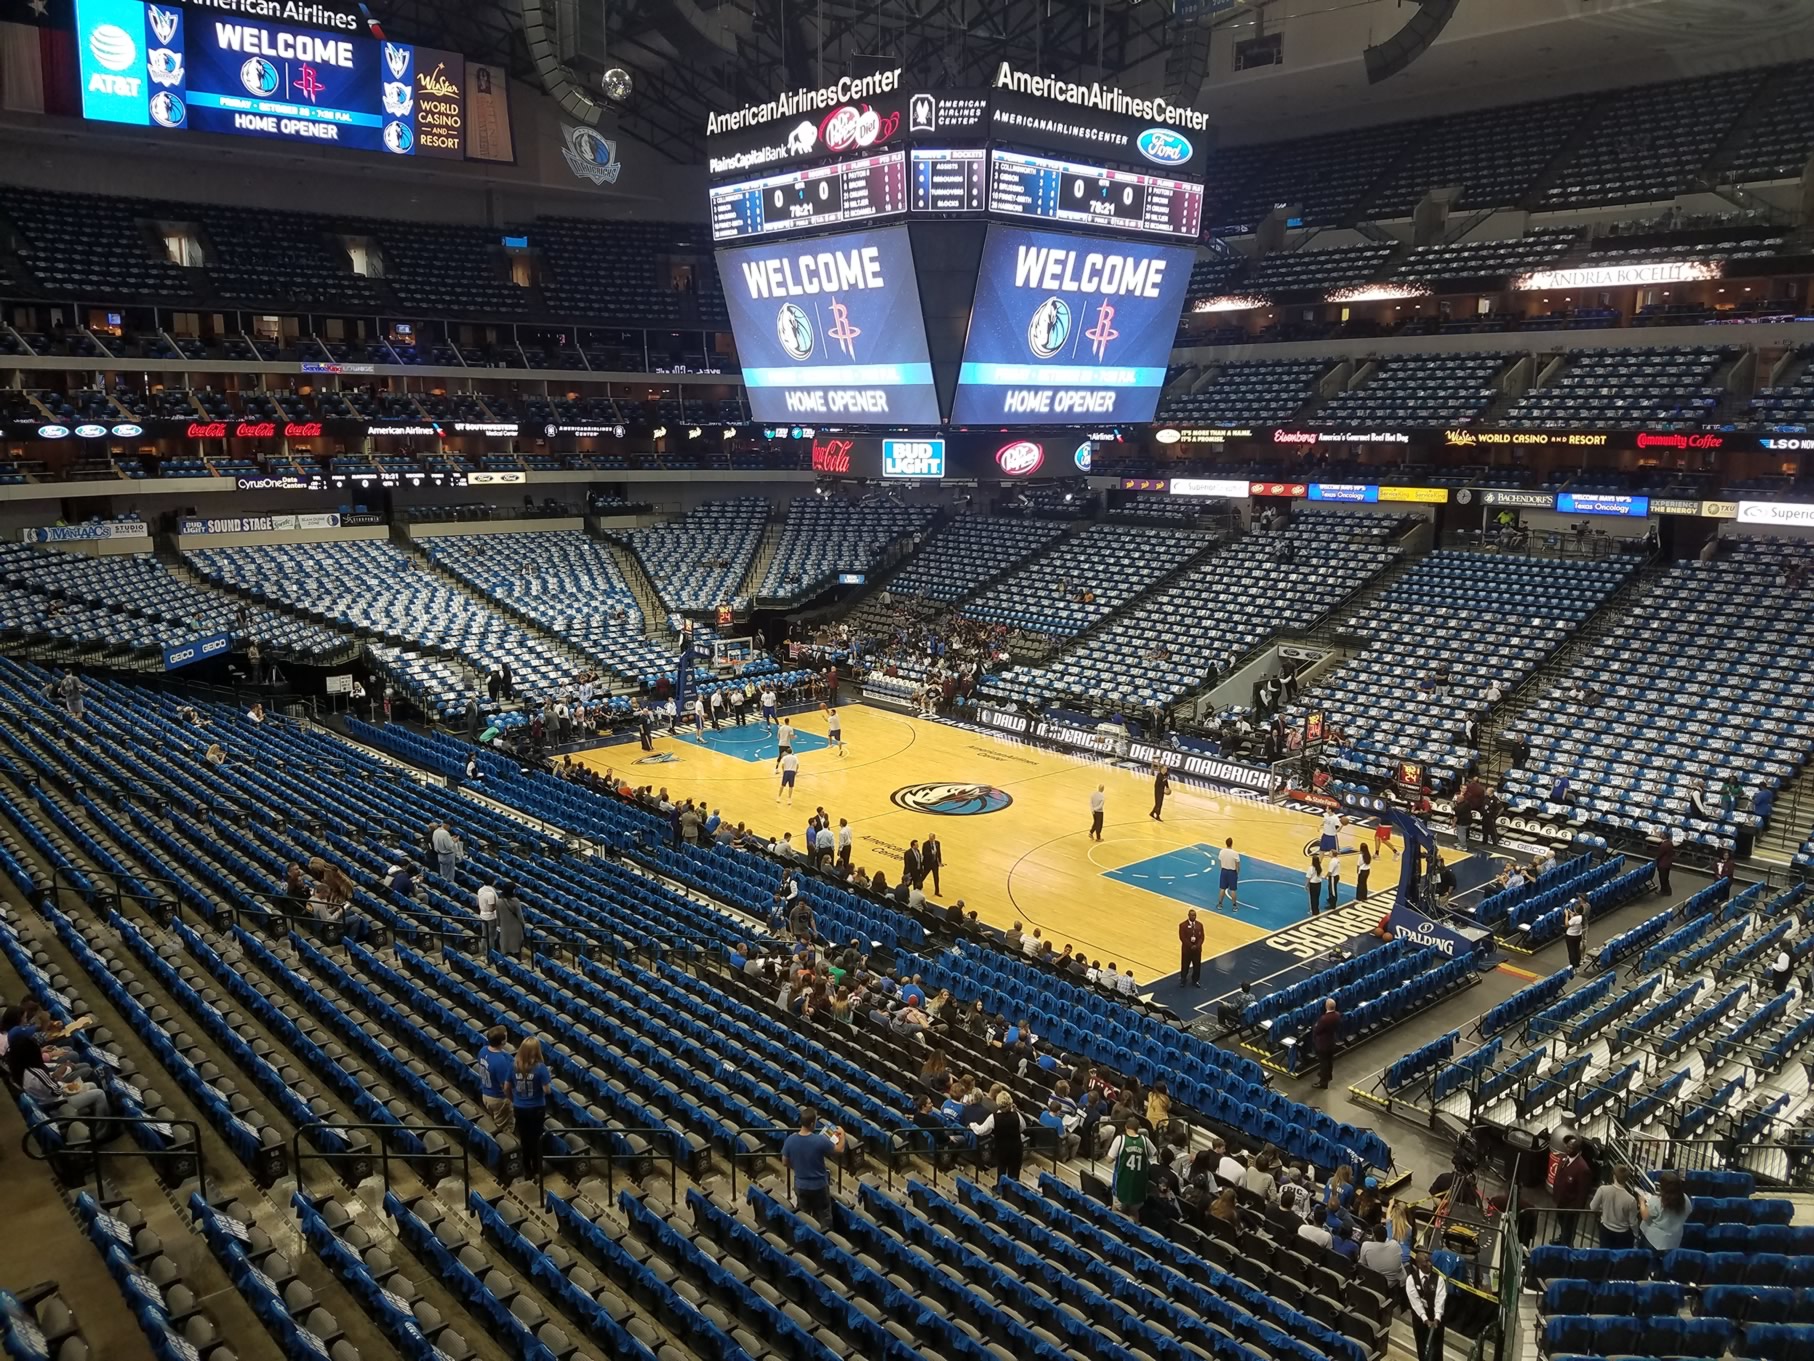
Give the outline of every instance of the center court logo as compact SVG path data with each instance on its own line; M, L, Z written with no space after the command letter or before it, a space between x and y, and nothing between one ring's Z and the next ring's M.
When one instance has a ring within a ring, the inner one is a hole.
M951 816L979 815L1002 811L1012 804L1013 798L1004 790L992 786L949 783L927 783L907 786L896 790L891 794L891 803L909 811Z
M637 758L634 764L641 765L676 763L679 759L673 752L659 752Z

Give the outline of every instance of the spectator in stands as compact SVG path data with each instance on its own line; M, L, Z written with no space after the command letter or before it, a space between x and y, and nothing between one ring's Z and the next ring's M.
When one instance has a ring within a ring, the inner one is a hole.
M1024 1150L1023 1120L1007 1087L999 1085L992 1092L993 1110L982 1120L968 1126L978 1140L989 1140L994 1154L999 1176L1019 1180Z
M1270 1143L1265 1145L1250 1167L1245 1172L1240 1181L1241 1188L1268 1201L1276 1199L1277 1175L1280 1160L1276 1148Z
M1590 909L1586 897L1577 895L1565 908L1564 933L1570 966L1578 970L1582 961L1587 917Z
M1027 957L1036 957L1046 948L1041 929L1036 927L1030 935L1023 938L1021 949Z
M547 1096L551 1078L539 1038L531 1033L520 1042L513 1066L510 1088L517 1138L520 1146L525 1176L532 1180L539 1175L542 1159L542 1136L545 1125Z
M1154 1082L1148 1092L1145 1110L1146 1123L1155 1135L1162 1134L1169 1124L1171 1115L1171 1102L1168 1087L1162 1078Z
M1311 1043L1318 1062L1318 1081L1314 1084L1317 1089L1326 1089L1332 1080L1333 1062L1343 1019L1334 997L1326 998L1324 1010L1311 1027Z
M1446 1280L1432 1265L1427 1253L1418 1252L1404 1276L1406 1296L1410 1305L1418 1361L1442 1361L1444 1322L1448 1290Z
M1357 1257L1360 1265L1381 1275L1394 1287L1402 1284L1405 1274L1404 1261L1398 1245L1389 1238L1387 1225L1382 1221L1373 1225L1366 1241L1360 1244Z
M514 1065L514 1058L507 1046L508 1035L505 1026L497 1025L487 1031L485 1047L480 1051L477 1065L482 1091L483 1106L492 1123L495 1132L503 1133L512 1111L510 1086Z
M33 1098L50 1113L61 1118L95 1119L108 1117L113 1113L106 1092L96 1084L71 1076L60 1081L47 1064L37 1031L20 1027L9 1033L6 1057L9 1074L14 1087L22 1094Z
M1685 1193L1680 1177L1674 1172L1666 1171L1660 1175L1655 1194L1640 1200L1640 1233L1645 1244L1660 1255L1680 1247L1685 1225L1693 1209L1693 1200Z
M1244 1180L1247 1168L1233 1153L1223 1139L1219 1136L1211 1135L1209 1145L1210 1151L1216 1155L1215 1173L1219 1185L1238 1185Z
M801 1108L798 1129L785 1140L782 1146L782 1156L789 1169L793 1184L793 1203L797 1209L815 1215L825 1215L831 1204L827 1159L844 1149L845 1137L842 1129L834 1125L829 1133L820 1132L818 1111L809 1106Z
M1784 995L1792 977L1793 961L1790 951L1785 947L1777 952L1771 964L1770 979L1775 995L1780 996Z
M498 949L498 890L492 885L486 882L475 891L475 907L478 923L479 936L488 952Z
M1122 1123L1122 1133L1116 1137L1107 1149L1106 1160L1111 1166L1111 1189L1116 1206L1124 1213L1137 1218L1147 1198L1152 1169L1157 1157L1157 1149L1148 1136L1141 1131L1137 1117L1130 1116Z
M1612 1179L1596 1188L1587 1208L1599 1217L1599 1247L1603 1249L1627 1249L1633 1246L1635 1233L1641 1221L1638 1201L1630 1186L1630 1168L1622 1162L1613 1168Z
M1136 996L1138 990L1133 971L1131 967L1123 970L1117 983L1117 994L1129 997Z
M1232 1187L1227 1187L1220 1191L1210 1206L1207 1213L1209 1218L1237 1231L1244 1227L1236 1190Z
M1333 1246L1336 1226L1339 1222L1337 1212L1326 1209L1313 1215L1298 1227L1296 1236L1327 1250Z
M1732 850L1723 850L1714 867L1714 875L1716 879L1735 880L1736 872L1736 861Z
M455 874L455 844L452 832L444 821L436 821L431 828L430 843L437 862L437 868L441 878L451 881Z
M514 884L506 882L499 890L496 906L496 950L514 959L519 957L524 943L524 930L523 909Z

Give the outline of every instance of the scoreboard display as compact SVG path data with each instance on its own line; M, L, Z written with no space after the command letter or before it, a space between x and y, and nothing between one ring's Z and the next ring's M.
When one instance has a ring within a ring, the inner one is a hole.
M983 147L926 149L916 147L911 152L911 212L940 215L983 213L985 205L985 181L986 153Z
M1194 239L1201 229L1204 186L1162 176L1004 150L991 150L988 207L992 214L1045 220L1058 224Z
M780 232L830 227L902 214L907 208L906 152L898 151L710 187L709 195L713 240L724 241L758 237Z
M951 419L958 424L1059 425L1098 422L1134 423L1153 419L1194 258L1193 247L992 225L984 247Z
M75 0L82 115L89 120L162 129L230 134L404 156L498 160L512 159L507 147L479 146L467 130L479 120L508 143L508 119L500 73L475 64L471 69L478 93L469 99L467 64L459 54L359 34L335 32L139 0Z
M752 415L758 422L885 426L937 424L939 413L908 230L898 225L805 240L770 241L718 250L717 259Z
M794 90L708 118L708 198L721 275L751 411L762 423L899 431L890 447L930 469L938 424L979 427L959 437L994 443L982 475L1029 476L1046 464L1086 469L1088 441L1044 459L1045 428L1150 422L1163 386L1202 223L1211 139L1205 115L1158 99L1016 73L1003 63L990 90L916 90L897 69Z

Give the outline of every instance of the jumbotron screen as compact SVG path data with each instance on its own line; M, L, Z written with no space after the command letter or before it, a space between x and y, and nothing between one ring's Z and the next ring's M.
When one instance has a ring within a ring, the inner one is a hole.
M1193 247L992 225L985 241L951 419L957 424L1060 425L1092 421L1145 422L1154 416L1194 259Z
M935 425L940 417L908 231L904 226L857 231L809 240L771 242L719 250L717 258L753 419L759 422L789 423L804 420L852 426Z
M502 69L466 63L459 54L347 32L333 32L136 0L76 0L76 15L82 115L92 121L246 136L400 155L499 161L512 160L506 78Z

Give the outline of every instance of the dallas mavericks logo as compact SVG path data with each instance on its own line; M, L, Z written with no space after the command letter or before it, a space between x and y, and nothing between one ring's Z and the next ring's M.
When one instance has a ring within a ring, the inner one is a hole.
M270 96L278 89L279 73L273 63L263 57L252 57L243 62L239 74L242 85L248 93L260 96Z
M385 82L382 89L382 100L384 112L392 117L401 118L408 116L412 105L413 93L410 85L405 81Z
M411 65L412 49L386 42L384 46L385 61L393 79L400 81L404 79Z
M155 123L166 128L181 128L186 120L186 109L182 99L168 90L155 93L149 103L149 113ZM125 427L115 427L115 434L121 433Z
M563 158L574 176L595 184L615 184L623 164L618 160L615 140L605 138L591 127L563 125Z
M1037 307L1028 324L1027 343L1034 356L1041 359L1051 358L1063 350L1071 333L1072 317L1068 303L1058 296L1050 296Z
M1002 811L1013 803L1012 797L1005 790L987 785L967 785L952 783L928 783L907 786L894 791L890 799L896 806L915 812L953 816L979 815Z
M814 333L811 320L803 308L792 302L782 303L777 316L777 338L784 352L793 360L802 361L810 357L814 349Z
M165 87L180 85L184 78L183 55L169 48L162 47L151 49L147 54L147 65L149 77L154 84Z
M635 764L640 765L671 763L677 762L679 758L671 752L658 752L635 759Z
M171 42L176 32L180 19L180 11L165 8L154 4L148 7L148 18L154 33L160 43L166 45Z
M410 154L413 150L413 134L407 124L400 121L391 121L386 124L383 130L383 141L387 151L398 155Z

